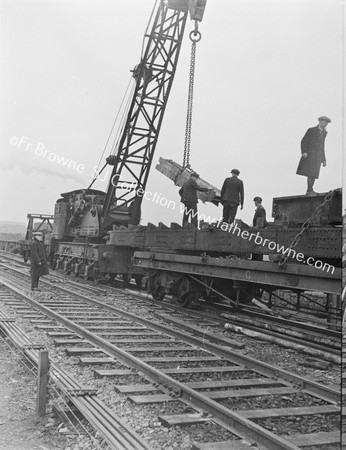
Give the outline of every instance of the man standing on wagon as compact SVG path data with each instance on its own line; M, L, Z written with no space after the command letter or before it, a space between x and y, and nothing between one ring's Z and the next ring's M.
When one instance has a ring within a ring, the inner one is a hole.
M319 125L315 127L309 128L305 134L301 142L301 157L296 174L308 177L307 178L307 190L306 195L309 196L317 195L317 193L312 189L316 179L318 179L321 165L326 166L325 148L325 141L327 133L326 128L331 119L325 116L322 116L318 118Z

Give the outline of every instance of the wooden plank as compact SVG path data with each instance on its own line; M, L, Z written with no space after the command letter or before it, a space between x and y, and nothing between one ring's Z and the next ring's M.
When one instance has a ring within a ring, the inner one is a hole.
M48 325L54 323L54 319L46 320L48 319L34 319L29 321L31 322L29 323L42 325L46 324Z
M164 373L173 375L174 374L197 373L218 373L223 372L221 373L243 372L253 372L252 369L248 369L243 366L214 366L212 367L190 368L168 369L164 369L162 370Z
M83 343L84 344L88 343L88 341L84 339L80 338L76 338L72 339L54 339L53 343L54 343L55 346L63 346L70 345L79 344Z
M336 406L332 405L327 405L325 406L299 407L289 408L279 408L263 409L251 410L239 411L239 414L243 415L248 419L259 419L280 417L291 416L309 416L317 414L329 415L338 414L340 413L340 408Z
M49 337L66 337L70 336L75 337L76 335L75 333L71 332L49 332L47 333Z
M37 389L36 410L36 414L41 417L45 416L46 412L47 395L48 379L49 365L48 350L42 350L39 352L38 369L38 384Z
M111 329L111 331L116 330L141 330L145 329L145 327L138 325L139 326L131 325L119 325L119 323L115 321L109 321L105 323L105 327L104 325L97 325L98 321L91 319L89 320L76 320L75 322L80 324L84 323L88 324L88 328L98 330L104 330ZM95 326L92 322L96 322Z
M91 330L96 330L105 331L110 330L108 331L113 332L116 330L123 332L134 330L142 330L142 331L146 329L146 327L142 326L124 326L126 327L118 326L113 326L110 328L106 326L98 325L95 325L87 327ZM112 323L107 323L107 325L112 325Z
M250 444L245 444L241 441L236 439L234 440L215 442L203 443L198 443L194 442L192 446L192 450L250 450L255 447L252 447L248 445Z
M115 324L116 325L128 327L129 326L129 322L125 320L118 320L110 317L100 316L86 316L82 317L79 315L75 315L71 316L65 313L64 315L66 315L70 320L74 320L77 323L86 323L98 321L104 322L107 325Z
M110 328L109 331L103 331L97 332L98 337L99 336L118 336L116 337L122 336L126 337L131 336L155 336L160 335L160 333L149 330L144 330L140 332L133 332L123 331L113 332Z
M147 362L168 362L166 363L175 362L209 362L218 361L221 359L217 357L182 357L177 356L179 357L149 357L141 358L142 361Z
M214 367L210 368L196 368L166 369L162 369L162 372L166 374L178 374L199 373L214 373L214 372L218 373L222 372L223 373L240 371L245 369L229 367ZM98 369L94 370L95 375L103 377L112 376L116 376L127 375L137 373L133 370L105 369L96 370Z
M21 314L22 318L29 319L39 319L43 317L42 315L26 314L22 314L22 316Z
M178 186L182 186L186 181L190 179L191 175L191 171L188 169L181 166L177 163L171 160L165 159L160 156L159 161L160 162L156 165L156 169L167 177L174 181L174 184ZM212 185L203 179L199 177L197 184L201 187L208 188L210 191L206 192L197 191L197 196L203 203L207 202L211 202L215 199L215 195L219 198L221 193L220 189Z
M181 346L177 347L127 347L127 351L130 353L151 352L175 352L179 351L186 352L196 352L197 348L189 348L185 346Z
M145 344L164 343L169 343L169 341L168 340L160 339L140 339L142 340L134 339L112 339L111 343L118 344L126 344L137 343L135 344L141 343ZM54 341L54 345L63 345L87 343L88 341L84 339L80 338L75 338L77 339L55 339ZM144 350L148 351L156 351L154 347L154 349L148 347ZM129 352L130 350L132 351L132 347L128 347ZM138 347L138 349L142 349L142 347ZM137 348L133 348L136 351ZM174 349L172 348L172 350L176 350ZM163 348L162 346L161 349Z
M128 399L132 401L133 403L138 404L160 403L162 403L174 400L173 398L168 395L164 394L156 394L151 395L144 395L132 396L128 396Z
M66 328L60 325L35 325L35 328L37 329L48 330L52 330L62 329Z
M136 384L134 385L116 385L115 384L114 389L121 393L131 393L154 392L158 392L158 389L154 386L150 384Z
M147 339L135 339L131 338L129 339L112 339L111 343L119 344L120 343L136 343L151 344L160 343L165 344L165 343L169 344L173 340L157 338Z
M62 300L64 301L54 302L48 302L50 301L44 302L46 301L40 302L47 306L54 308L58 308L60 312L61 311L71 311L72 308L76 308L77 312L79 310L84 312L87 311L95 311L95 308L91 307L89 308L84 305L77 304L75 303L71 303L70 304L68 300ZM62 306L65 305L67 306Z
M212 388L233 387L257 386L264 386L262 385L273 386L282 386L282 383L274 380L262 378L254 379L239 379L235 380L215 381L191 382L185 383L193 389L207 389Z
M126 320L114 320L113 318L109 317L101 317L91 316L87 317L75 316L68 316L68 319L72 320L77 323L88 323L99 322L103 323L108 326L111 325L116 325L116 327L124 327L126 328L130 326L135 326L133 325L129 325L129 322Z
M13 307L16 311L17 313L24 314L32 314L34 312L32 308L25 308L17 307L13 306ZM41 317L43 316L41 315L40 315Z
M125 370L116 369L111 370L113 369L106 370L108 369L101 370L96 370L98 369L94 370L94 375L97 376L101 377L114 376L122 376L127 375L136 374L136 371L134 370L129 370L123 369Z
M71 313L65 312L64 315L65 316L72 320L74 320L79 322L83 321L96 320L104 322L110 322L123 325L129 325L129 321L122 319L118 319L111 317L107 316L93 315L84 315L76 313Z
M80 358L79 359L79 364L84 365L95 365L110 364L114 363L114 365L117 361L115 359L111 358L98 358L86 357L82 357Z
M196 413L192 414L185 414L167 415L163 415L158 417L158 419L163 425L167 427L178 426L190 425L194 424L203 423L207 421L210 421L210 417L204 417L200 414L199 413Z
M103 350L93 347L79 347L81 348L75 347L76 348L71 347L73 348L67 348L65 349L65 353L69 356L75 356L83 354L96 353L104 353Z
M298 447L318 445L318 446L330 444L340 444L340 431L333 432L320 432L309 434L297 434L289 436L281 436L286 440L292 443Z
M296 394L298 390L294 389L285 387L283 388L278 388L248 389L232 390L213 392L203 392L204 395L212 399L240 398L253 397L273 395L283 395Z
M142 361L147 362L162 362L166 363L175 362L183 362L188 361L186 362L197 361L197 362L204 361L202 362L209 361L216 361L220 359L216 357L214 358L200 358L178 357L174 357L170 358L164 357L151 357L147 358L141 358ZM110 362L116 363L116 360L111 358L100 358L86 357L82 357L78 359L81 365L89 365L106 364Z

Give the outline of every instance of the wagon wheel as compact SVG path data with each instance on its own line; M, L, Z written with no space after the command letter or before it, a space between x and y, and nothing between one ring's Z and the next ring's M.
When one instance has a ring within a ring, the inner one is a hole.
M124 287L126 290L129 286L130 282L130 277L128 273L123 273L121 274L122 276Z
M191 305L194 301L198 299L198 295L196 293L192 292L187 292L189 293L184 294L181 296L177 296L174 298L176 303L180 306L184 308L186 308Z
M151 294L154 300L161 301L163 300L166 294L165 289L164 287L160 286L156 286L151 292Z
M112 286L116 286L116 280L117 274L115 273L108 273L105 275L105 279L106 283L111 285Z
M260 292L259 288L253 288L249 289L241 289L240 294L240 302L243 304L247 304L251 303L252 299L256 297L260 296Z
M134 277L135 283L136 281L136 285L138 288L142 288L142 284L143 276L142 274L135 274Z
M98 285L100 282L100 275L98 274L96 275L94 275L91 277L93 282L94 282L95 285Z

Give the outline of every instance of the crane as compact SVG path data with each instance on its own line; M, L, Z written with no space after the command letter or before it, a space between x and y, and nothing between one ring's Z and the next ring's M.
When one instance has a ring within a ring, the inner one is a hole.
M88 277L92 272L96 278L99 272L99 255L106 253L111 255L106 272L115 273L127 273L133 252L118 257L117 250L110 245L103 251L104 242L108 239L108 232L116 225L136 225L140 222L142 196L138 194L145 191L146 186L165 111L175 75L188 15L194 22L194 29L190 34L190 39L200 40L198 23L202 20L207 0L156 0L144 37L140 61L131 72L134 84L122 123L113 146L113 150L106 160L104 168L109 164L112 168L106 193L91 188L97 176L87 189L81 189L61 194L55 205L53 234L52 235L55 251L54 268L63 268L68 274L72 269L76 275L83 273ZM118 268L114 262L113 257L118 261L123 261L124 268Z
M195 23L195 29L192 33L198 34L198 23L202 20L207 0L158 0L155 5L154 10L144 37L142 56L139 63L132 72L136 84L122 132L115 152L107 158L107 163L113 167L104 202L101 219L101 234L114 223L131 224L137 225L140 221L142 196L137 194L145 190L164 115L176 70L188 14Z

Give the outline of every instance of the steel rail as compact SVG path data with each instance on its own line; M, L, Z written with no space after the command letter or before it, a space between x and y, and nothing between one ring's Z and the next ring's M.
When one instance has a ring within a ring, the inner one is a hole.
M255 318L264 319L270 321L275 322L275 324L280 324L284 326L289 327L293 325L297 328L301 328L306 331L310 331L314 333L322 334L328 337L334 337L340 340L342 335L341 331L337 331L332 329L322 328L312 324L297 321L293 321L289 319L284 318L266 314L262 312L252 311L248 311L245 307L243 311L245 311L250 316L254 316Z
M299 322L294 322L290 320L271 315L267 315L262 312L260 312L249 310L249 312L246 307L242 310L253 316L273 322L281 324L284 326L289 327L293 326L297 328L303 328L305 332L308 330L315 333L322 334L328 337L334 337L341 340L341 332L333 330L325 329L321 331L321 329L313 325ZM75 282L54 274L53 276L69 284L74 285L79 289L93 292L103 294L107 293L105 289L94 288L88 285L81 287L80 283ZM318 344L312 341L305 341L304 345L319 351L326 351L326 347L321 344ZM291 341L293 343L300 344L300 339L291 335L285 335L285 340ZM328 352L338 356L340 352L340 348L328 348ZM272 330L262 330L260 331L272 336L276 336L279 334ZM3 263L0 263L1 266L7 267L12 270L20 273L19 269L11 267ZM256 327L250 324L245 324L240 326L242 326L249 329L256 330ZM48 283L48 280L41 279L41 283ZM139 294L133 290L133 294L137 295Z
M78 289L88 291L92 294L104 295L108 292L104 289L97 287L91 286L85 283L81 286L82 284L55 274L49 274L46 279L39 280L44 284L46 283L55 286L56 282L48 278L57 278L57 282L60 283L65 282L63 283L68 284L74 286ZM18 267L13 267L5 263L0 261L0 266L26 276L27 276L29 279L30 275L21 271ZM23 268L29 268L24 266ZM9 257L10 261L13 261L10 259Z
M138 434L132 430L116 414L94 395L88 394L89 388L84 388L66 372L55 364L54 362L50 361L50 378L73 403L85 418L112 448L118 450L150 450L153 448L142 440ZM9 318L0 310L0 326L10 338L25 354L30 361L36 366L38 365L38 353L37 344L33 343L26 335L23 330L13 322L5 321ZM76 396L74 392L81 392L82 396Z
M289 334L283 334L278 331L272 330L244 322L232 319L214 315L212 317L208 316L201 312L180 307L180 306L155 300L148 294L144 294L128 289L125 291L139 298L144 298L156 305L160 306L161 310L163 307L169 310L183 313L198 319L211 320L216 320L224 324L229 323L233 323L235 326L254 331L270 336L281 339L288 343L292 343L296 345L303 345L307 349L311 349L311 354L316 355L315 349L318 352L323 352L325 359L329 360L334 363L339 364L340 362L340 348L342 348L317 343L313 341L307 340L302 344L303 339ZM204 331L195 329L193 333L206 337L206 334L209 335L211 341L219 341L220 337L214 334L212 338L210 333L205 333ZM297 322L287 321L286 327L293 325ZM275 323L275 317L270 316L272 319L274 326L279 325ZM264 319L267 317L263 312L260 317ZM160 313L154 313L156 316L160 317ZM334 336L336 332L332 330ZM341 341L341 332L339 336ZM302 327L305 324L301 323ZM332 356L329 359L328 355ZM315 334L317 329L315 329Z
M299 450L297 446L261 427L237 413L228 409L209 398L154 368L142 361L94 334L86 329L37 302L22 292L2 277L1 281L7 288L14 292L32 306L52 318L60 322L80 336L86 338L90 342L103 350L105 354L118 359L128 366L134 367L156 383L171 386L179 397L198 408L200 408L212 415L217 421L234 434L243 438L248 438L252 439L256 442L264 445L270 450ZM100 303L79 294L72 294L81 298L85 301L90 301L95 304ZM136 316L126 313L130 317L134 320L139 320ZM109 308L112 312L116 313L116 308ZM118 310L118 314L124 315L124 311ZM151 327L148 320L146 326ZM67 291L63 288L59 287L60 290ZM161 326L159 327L163 330L166 328ZM183 333L179 333L183 337Z
M329 361L335 364L341 364L341 349L338 351L332 351L321 345L306 343L302 343L302 339L294 338L290 336L280 337L279 333L253 326L241 325L235 321L235 327L254 330L259 334L273 337L277 340L281 340L283 345L288 340L296 345L296 349L306 350L306 353L316 357L320 357ZM197 327L182 322L177 319L163 313L158 312L153 315L168 322L173 322L178 326L196 335L206 338L215 343L225 344L225 339L216 334L211 332L206 332ZM196 317L205 318L202 316L196 315ZM229 322L225 321L225 325Z
M273 322L277 322L282 324L285 326L290 326L294 325L298 328L304 328L305 332L307 330L314 332L320 332L320 329L314 326L313 325L293 322L287 319L265 315L264 313L259 312L254 315L262 319L268 319ZM328 352L336 356L340 355L340 348L329 348L320 344L317 344L313 342L304 341L304 345L318 351L324 351L328 348ZM341 333L334 330L325 330L324 335L341 339ZM284 339L296 344L301 344L301 339L290 335L285 335ZM88 285L82 287L80 284L69 280L65 280L70 284L75 285L78 289L88 291L89 289ZM278 333L274 331L265 329L261 329L261 332L273 336L278 336ZM0 263L0 265L8 268L16 272L21 273L19 269L16 269L6 265L7 264ZM256 327L250 324L244 324L243 327L257 331ZM55 286L55 283L42 279L41 283ZM221 318L218 319L225 322L233 320ZM100 293L104 294L106 290L100 290ZM236 320L235 325L240 326ZM170 305L164 305L168 307Z
M287 371L278 367L273 367L266 363L235 352L227 348L221 348L217 345L207 342L204 338L202 348L222 358L227 359L238 364L247 366L252 368L262 375L280 380L284 383L287 382L299 387L307 393L321 399L338 404L340 401L340 393L336 390ZM57 285L56 288L81 300L105 309L115 314L120 315L161 333L167 334L174 338L177 338L190 344L197 347L201 347L201 342L200 337L190 336L185 333L151 321L110 305L101 302L76 292L76 293ZM39 308L43 306L41 304L37 304ZM47 314L51 311L47 308ZM26 297L31 301L31 297ZM61 319L65 319L58 315ZM68 321L72 324L74 322Z

